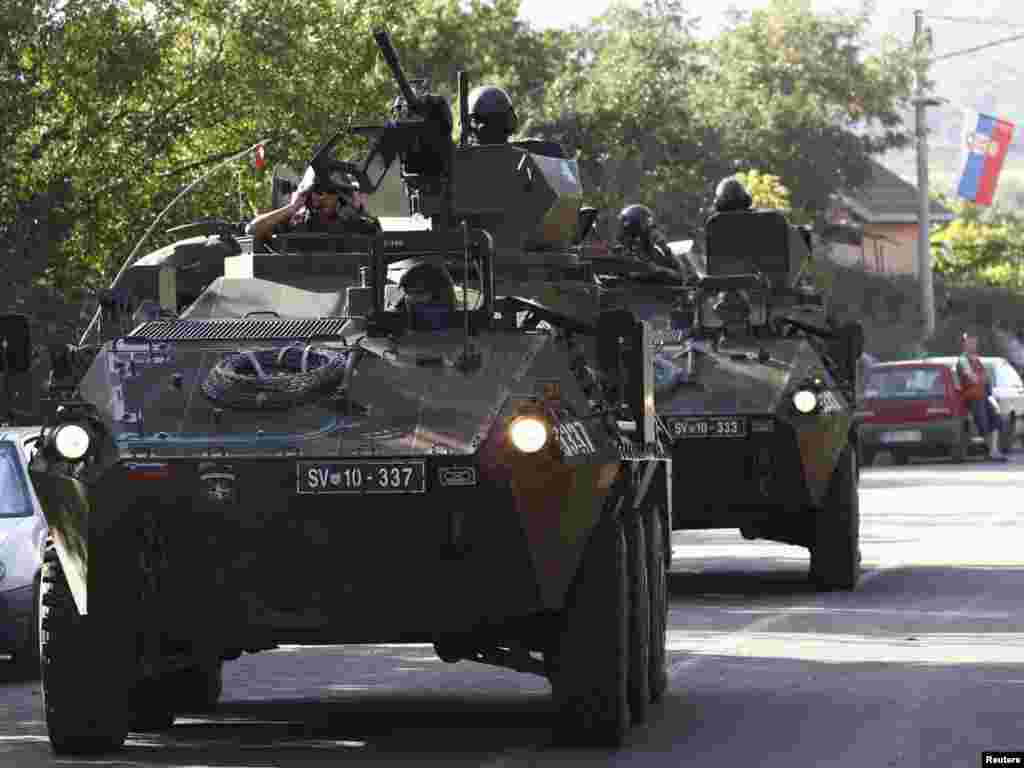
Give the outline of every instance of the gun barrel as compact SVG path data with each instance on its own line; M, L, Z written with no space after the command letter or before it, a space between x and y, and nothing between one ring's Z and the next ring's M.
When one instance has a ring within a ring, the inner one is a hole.
M387 30L381 29L373 32L374 38L384 57L386 62L389 67L403 97L410 109L416 110L419 105L419 101L403 71Z

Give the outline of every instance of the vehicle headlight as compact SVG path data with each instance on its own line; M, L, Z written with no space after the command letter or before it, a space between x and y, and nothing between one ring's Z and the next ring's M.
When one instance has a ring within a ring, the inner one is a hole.
M65 460L74 461L80 460L89 450L91 439L87 430L77 424L67 424L58 428L54 437L54 445L59 455Z
M805 414L811 413L817 407L818 401L817 395L813 392L809 390L800 390L793 395L792 401L794 406L798 412Z
M548 430L546 425L541 419L530 416L523 416L514 420L509 429L510 438L514 446L523 453L535 453L544 447L548 439Z

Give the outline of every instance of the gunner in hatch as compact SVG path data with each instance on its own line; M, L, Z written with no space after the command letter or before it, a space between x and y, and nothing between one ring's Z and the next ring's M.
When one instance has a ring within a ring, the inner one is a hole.
M455 310L456 300L453 280L445 268L437 264L426 262L419 262L406 270L399 280L399 289L398 296L391 309L400 311L420 306L433 306L450 311Z

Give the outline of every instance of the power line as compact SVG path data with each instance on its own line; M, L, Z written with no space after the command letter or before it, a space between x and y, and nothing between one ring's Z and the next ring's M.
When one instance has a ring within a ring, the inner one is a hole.
M930 20L937 20L961 23L967 23L994 26L998 26L1010 29L1024 29L1024 25L1011 22L1007 20L990 18L974 17L964 17L933 15L929 14L927 18Z
M983 50L1003 44L1024 39L1024 34L1020 34L1009 37L1000 39L984 44L970 48L929 58L929 63L943 60L958 56L965 55Z

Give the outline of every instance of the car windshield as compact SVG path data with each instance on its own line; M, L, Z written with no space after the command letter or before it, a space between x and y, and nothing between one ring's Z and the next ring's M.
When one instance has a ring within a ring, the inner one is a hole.
M864 397L887 399L906 399L944 397L945 392L941 369L932 367L924 368L903 367L872 371L864 391Z
M16 446L10 442L0 442L0 518L29 517L32 513L32 508L27 486L18 458Z

